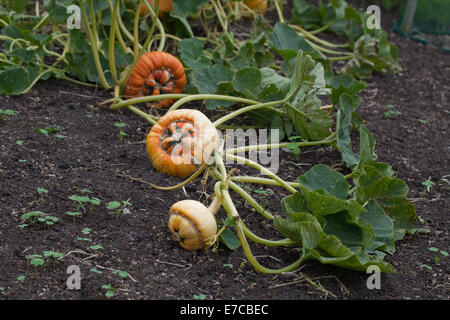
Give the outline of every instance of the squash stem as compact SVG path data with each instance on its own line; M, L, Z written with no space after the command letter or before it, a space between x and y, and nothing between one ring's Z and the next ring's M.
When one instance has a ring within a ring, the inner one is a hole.
M288 142L270 144L266 144L254 145L243 147L234 148L226 149L225 152L231 154L235 154L240 153L257 150L265 150L277 148L284 148L290 146L296 146L301 147L314 146L326 144L329 144L335 141L335 132L323 140L317 141Z
M86 11L82 2L81 3L81 10L84 22L86 27L88 38L91 44L92 52L95 64L99 78L100 82L104 89L109 89L110 87L104 75L102 67L100 61L98 51L98 44L97 40L98 36L96 29L95 18L95 14L92 3L92 0L87 0L88 2L90 14L92 21L93 28L92 29L88 19Z
M278 182L272 179L263 178L259 177L247 176L234 176L230 178L232 179L230 180L240 183L251 183L268 185L275 186L279 186ZM299 188L300 184L296 182L285 182L288 184L292 187L295 188Z
M270 240L260 237L255 234L245 225L243 221L240 221L243 229L243 231L247 238L254 242L259 244L263 244L271 247L282 246L290 246L298 244L298 243L292 240L287 238L278 240Z
M258 104L258 102L254 100L239 97L222 95L208 94L195 94L193 95L189 95L179 100L172 105L168 110L168 111L172 111L177 109L179 108L184 104L192 101L201 100L216 100L229 101L233 101L237 103L256 104Z
M150 43L151 37L152 39L154 32L155 34L155 26L158 27L160 40L159 45L157 51L163 51L166 44L166 32L164 31L164 27L158 17L159 11L160 1L158 0L156 7L156 10L153 10L153 9L148 2L149 1L144 1L145 5L150 12L152 16L153 22L144 44L142 47L142 53L139 54L141 55L147 49Z
M221 7L220 3L215 0L211 0L211 2L213 5L216 12L216 16L222 28L225 35L228 39L233 45L236 49L239 49L239 47L236 43L231 36L228 31L228 27L226 23L226 20L223 19L223 14L220 9ZM223 12L223 7L222 10Z
M269 220L273 220L273 215L271 214L267 211L261 206L259 204L253 197L235 183L232 181L228 181L228 185L237 193L249 204L254 208L256 212L260 214L265 218ZM212 173L213 174L215 178L220 179L222 178L222 174L220 174L217 170L217 168L213 168ZM276 181L270 180L276 183L274 184L279 186L279 185ZM231 180L234 177L230 177Z
M246 158L234 155L228 153L224 153L226 159L236 161L240 163L248 165L260 171L279 183L279 185L283 187L287 190L292 193L296 193L298 191L278 176L266 168L254 161Z
M122 100L110 106L111 111L112 110L116 110L133 104L146 103L144 102L156 101L164 99L179 99L188 96L187 94L161 94L163 95L158 95L146 96L135 98L129 99L124 101Z
M235 207L229 194L227 189L222 189L221 192L223 199L223 205L228 214L233 217L235 221L234 226L237 232L239 240L243 249L244 253L248 260L251 264L258 272L268 274L277 274L291 271L297 268L303 261L302 257L293 263L283 268L277 269L272 269L262 266L256 259L251 250L247 240L242 221Z
M140 116L144 118L148 122L153 125L155 125L157 122L150 115L131 105L130 104L127 108L131 111Z
M133 23L133 50L135 58L135 61L138 55L139 49L139 27L140 9L141 7L144 2L144 0L139 0L138 5L135 12Z
M119 80L115 63L115 54L114 50L115 45L116 31L117 23L115 17L117 16L119 5L119 0L115 0L112 16L110 31L109 42L109 51L108 53L110 69L115 83L117 85Z

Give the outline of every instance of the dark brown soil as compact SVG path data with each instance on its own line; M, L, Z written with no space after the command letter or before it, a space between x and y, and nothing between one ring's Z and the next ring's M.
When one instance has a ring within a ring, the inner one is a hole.
M393 14L383 12L382 25L389 33L389 39L398 46L403 72L394 76L374 75L361 95L363 102L359 110L376 140L376 152L380 161L389 163L410 188L409 196L416 205L417 212L431 232L407 237L398 243L396 253L388 258L398 273L381 276L381 289L369 290L365 284L369 275L308 261L299 272L276 276L259 274L249 265L241 249L230 251L221 245L216 251L189 252L181 249L171 238L167 226L167 212L173 202L188 198L206 200L199 182L188 185L185 190L159 191L115 175L116 170L161 185L172 185L176 181L152 169L143 142L150 126L139 117L129 112L112 112L96 105L110 96L102 90L77 86L71 83L55 80L41 81L26 95L0 97L0 107L14 109L16 114L0 122L0 299L106 299L104 285L112 285L116 299L193 299L203 294L209 299L266 299L275 300L320 299L450 299L450 259L428 248L449 251L450 245L448 229L450 168L448 124L450 107L448 103L450 58L448 54L406 39L392 32ZM292 180L316 163L339 165L340 155L326 147L304 150L299 165L291 154L283 152L280 176ZM274 249L251 244L261 263L273 267L281 267L297 259L298 252L291 249ZM237 200L239 211L247 225L258 235L276 238L273 227ZM82 189L91 190L86 195L102 199L102 205L86 211L74 221L64 213L76 210L76 204L68 196L82 194ZM56 217L60 220L48 228L38 222L23 228L21 214L37 210ZM45 265L34 268L25 257L48 250L59 251L65 256L55 262L46 258ZM70 275L65 271L72 264L81 268L81 290L69 290L65 283ZM104 203L127 200L133 205L118 218L107 211ZM60 132L65 138L36 133L35 128L62 127L68 129ZM277 194L269 199L268 208L274 212L281 212L279 201L283 195L282 190L274 189ZM401 114L392 119L386 118L387 105L393 105ZM326 290L327 294L304 281L302 274L312 278ZM436 184L425 194L422 182L429 179ZM40 197L36 188L46 188L48 193ZM115 270L125 271L130 275L123 278ZM120 129L127 134L121 142L119 135ZM113 125L119 122L127 124L122 129ZM98 251L88 248L94 245L102 245ZM91 229L90 234L83 234L84 227ZM212 185L210 181L206 192L211 193Z

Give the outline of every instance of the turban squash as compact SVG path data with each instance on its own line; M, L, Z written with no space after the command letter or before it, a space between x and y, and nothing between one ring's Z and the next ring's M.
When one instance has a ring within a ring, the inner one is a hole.
M198 201L192 200L181 200L172 205L169 211L169 220L168 225L170 231L173 235L174 240L178 242L184 249L189 250L205 249L209 247L213 238L217 233L217 226L214 214L211 210Z
M188 176L197 170L199 165L204 163L210 161L212 155L219 143L219 133L208 118L201 112L197 110L185 109L178 109L167 113L154 125L148 134L146 140L146 144L147 152L155 169L169 175L181 178Z
M183 64L174 56L166 52L153 51L143 54L135 66L131 73L124 91L125 98L132 98L150 95L158 95L162 93L168 94L171 93L175 94L182 92L186 83L186 77ZM163 108L170 106L174 100L171 99L163 99L153 104L158 107Z

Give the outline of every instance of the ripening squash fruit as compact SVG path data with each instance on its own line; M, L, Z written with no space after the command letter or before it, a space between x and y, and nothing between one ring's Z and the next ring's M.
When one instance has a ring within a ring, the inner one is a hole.
M198 201L192 200L181 200L172 205L169 211L169 220L168 225L170 231L173 235L174 240L180 244L184 249L188 250L207 249L212 244L212 240L217 233L217 226L214 214L211 210Z
M173 4L172 0L160 0L160 4L159 13L158 15L160 19L163 17L165 12L169 12L173 11ZM141 6L140 11L140 16L144 16L148 14L150 12L144 2ZM157 0L146 0L152 7L156 9L157 4Z
M201 112L197 110L185 109L178 109L167 113L154 125L147 136L146 141L147 152L155 169L169 175L181 178L188 176L197 170L199 165L209 161L212 155L219 143L219 133L208 118Z
M266 9L267 9L267 0L244 0L244 4L248 7L254 11L258 13L264 14Z
M241 13L240 11L241 16L242 16L246 18L252 18L254 13L264 15L266 10L267 10L267 0L244 0L243 3L248 9L243 6L239 6L241 7ZM249 9L253 11L253 13L248 10Z
M182 92L186 83L186 77L183 64L174 56L165 52L153 51L143 54L135 66L130 76L124 91L125 98L133 98L143 96L173 93L174 94ZM148 103L147 106L155 106L161 108L165 108L171 105L173 101L172 99L164 99L152 103Z

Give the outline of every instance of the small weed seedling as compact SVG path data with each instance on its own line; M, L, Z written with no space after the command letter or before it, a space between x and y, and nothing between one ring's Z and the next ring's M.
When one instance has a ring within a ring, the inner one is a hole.
M85 203L89 202L90 198L88 196L84 196L73 195L68 197L70 198L69 199L74 201L78 203L78 205L75 211L80 211L81 209L85 210L84 205Z
M47 257L51 257L52 259L52 264L55 265L57 259L58 259L64 256L62 253L55 251L43 251L42 255L40 254L36 254L28 255L27 254L26 259L30 261L28 262L36 268L45 264L45 262L44 258Z
M79 212L81 209L85 210L84 204L91 204L91 206L89 208L89 212L92 213L95 206L97 206L101 204L101 200L95 197L89 198L91 197L85 196L73 195L69 197L69 199L77 202L78 204L77 208L76 208L75 212Z
M35 269L40 266L44 265L45 262L42 255L38 254L31 254L33 255L28 255L27 254L26 259L30 261L28 262L35 267Z
M67 214L67 215L73 218L73 223L74 221L75 223L76 217L81 216L81 212L78 211L76 212L69 211L65 213Z
M1 120L5 120L7 116L11 116L15 115L15 112L14 111L10 109L5 109L7 110L0 109L0 116Z
M102 289L108 290L105 292L105 296L108 298L109 298L113 297L115 293L115 289L109 284L105 285L102 285Z
M200 294L196 295L196 293L193 297L194 300L204 300L206 299L206 295L204 294Z
M76 240L80 241L84 241L89 242L92 240L90 238L82 237L77 237Z
M434 247L429 247L428 250L435 253L439 252L443 257L448 257L449 253L443 250L439 250L438 248ZM437 264L440 260L440 258L437 254L435 257L435 261L433 261Z
M91 233L91 229L89 228L83 228L81 232L85 235L89 235ZM77 240L81 241L85 241L90 242L91 240L90 238L84 237L77 237Z
M40 197L42 201L44 197L44 195L48 194L48 190L47 189L38 187L37 189L37 193L41 196Z
M49 257L53 258L53 266L56 262L56 260L64 256L62 253L55 251L43 251L43 252L44 257Z
M101 200L95 197L91 197L89 200L89 202L91 205L89 208L89 212L92 213L95 206L97 206L101 204Z
M42 223L46 226L50 226L55 225L53 224L59 221L59 219L58 218L50 215L47 215L39 217L38 216L37 220Z
M115 274L119 275L122 278L127 278L129 274L128 273L128 272L120 270L113 270L112 273Z
M120 129L119 134L120 142L123 142L124 137L128 134L127 133L121 130ZM118 122L113 125L119 128L122 128L126 126L126 124L122 122Z
M66 131L67 129L68 128L59 127L60 126L53 128L54 127L39 128L35 127L34 129L36 133L43 134L47 136L51 135L49 134L54 134L53 136L60 139L65 138L67 137L65 136L60 134L59 132Z
M100 249L102 249L104 248L100 245L93 245L88 248L94 251L94 252L98 254Z
M394 106L392 105L388 105L386 106L389 110L383 113L385 118L392 119L400 115L401 113L400 111L396 110L394 110Z
M425 187L422 193L422 195L424 195L431 190L431 189L435 184L432 180L431 182L431 177L426 180L422 182L422 185Z
M24 221L28 221L32 224L36 222L37 217L45 215L43 212L39 211L33 211L26 213L21 216L21 217Z
M122 202L116 201L111 201L106 204L106 208L111 212L115 212L116 216L117 220L118 219L120 215L124 210L127 205L129 206L133 205L130 202L126 201L120 201Z
M50 226L59 221L60 220L56 217L50 215L46 215L46 214L40 211L32 211L22 215L21 217L24 221L28 221L32 224L33 224L37 221L41 222L42 223L46 225L44 226ZM22 228L28 225L24 224L23 224L18 227Z
M119 132L120 143L121 141L122 143L125 137L126 135L127 137L127 133L121 130Z
M290 151L295 155L297 161L301 160L300 159L300 156L301 150L298 144L299 143L295 143L296 140L302 137L298 136L292 136L294 137L289 137L289 140L293 142L293 143L287 145L286 148Z
M95 268L91 268L90 271L97 274L102 274L103 272Z
M269 196L273 195L274 193L273 191L269 189L267 190L263 189L265 190L254 190L255 194L256 193L260 195L258 197L262 204L263 209L265 209L269 203Z

